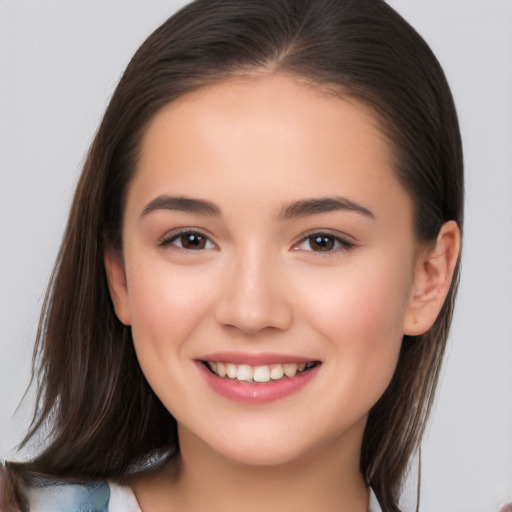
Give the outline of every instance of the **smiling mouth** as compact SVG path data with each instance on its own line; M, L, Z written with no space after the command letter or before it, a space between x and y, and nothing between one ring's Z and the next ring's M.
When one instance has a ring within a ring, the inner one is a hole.
M290 363L262 365L254 366L247 364L237 364L225 362L202 361L208 370L219 377L236 381L250 383L265 383L273 381L278 381L295 377L298 374L306 372L314 368L321 363L318 361L312 361L305 363Z

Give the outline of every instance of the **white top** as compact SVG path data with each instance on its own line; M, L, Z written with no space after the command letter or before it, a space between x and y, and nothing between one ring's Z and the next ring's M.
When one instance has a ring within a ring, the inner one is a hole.
M111 482L109 482L110 490L110 498L108 512L142 512L140 508L133 492L129 486L121 486Z
M109 482L110 489L111 493L108 512L142 512L139 506L131 488L117 485L117 484ZM383 512L372 489L370 489L370 496L368 512Z

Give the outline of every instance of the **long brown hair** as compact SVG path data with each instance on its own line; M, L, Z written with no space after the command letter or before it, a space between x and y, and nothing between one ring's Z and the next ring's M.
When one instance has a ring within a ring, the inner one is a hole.
M32 472L67 478L122 478L153 454L166 453L169 459L180 453L175 421L150 388L138 365L129 329L118 321L110 299L103 262L106 249L122 251L121 227L124 199L135 169L141 136L151 119L164 105L192 91L231 77L269 71L287 74L344 97L353 97L367 105L374 113L394 153L396 175L414 203L416 237L420 240L435 240L442 223L454 219L462 228L463 192L463 165L460 135L454 103L442 69L426 43L404 19L381 0L196 0L171 17L144 42L129 64L113 96L89 152L77 189L65 233L43 307L34 359L38 385L38 407L25 443L41 432L48 433L47 448L31 462L9 466L23 480ZM360 468L367 481L373 488L385 512L397 511L401 485L408 462L420 442L433 399L449 329L458 279L458 267L448 297L434 326L422 336L404 338L395 374L386 392L370 412L363 440Z

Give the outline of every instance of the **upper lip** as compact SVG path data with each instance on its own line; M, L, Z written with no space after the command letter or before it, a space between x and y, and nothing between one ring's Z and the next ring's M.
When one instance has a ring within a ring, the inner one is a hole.
M288 354L257 352L242 352L229 351L225 352L218 352L209 354L197 359L202 361L219 362L238 364L247 364L252 366L265 365L284 363L306 363L314 361L318 361L318 359L314 358Z

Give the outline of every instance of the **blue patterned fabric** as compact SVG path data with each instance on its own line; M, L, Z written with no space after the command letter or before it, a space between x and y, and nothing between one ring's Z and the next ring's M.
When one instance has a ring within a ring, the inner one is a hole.
M30 510L36 512L40 511L65 512L108 512L110 497L110 488L107 482L94 482L72 483L40 478L34 480L33 485L29 491Z

